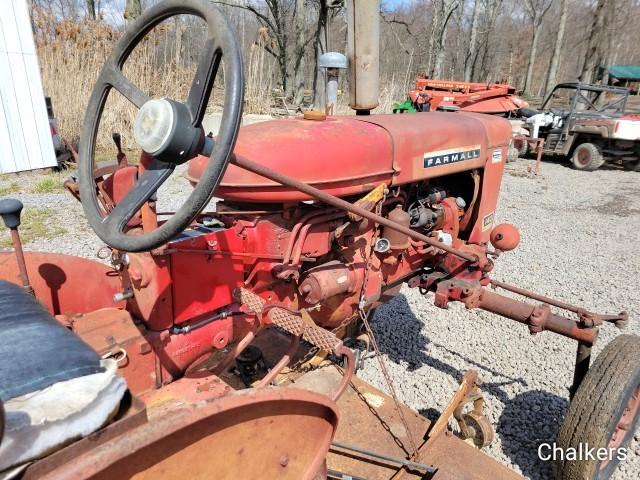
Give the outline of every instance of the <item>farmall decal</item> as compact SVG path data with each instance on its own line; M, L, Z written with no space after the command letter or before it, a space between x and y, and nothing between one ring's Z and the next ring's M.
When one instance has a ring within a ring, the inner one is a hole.
M480 145L474 145L474 146L431 152L424 153L424 160L423 167L427 168L450 164L462 161L465 161L480 158L481 149Z

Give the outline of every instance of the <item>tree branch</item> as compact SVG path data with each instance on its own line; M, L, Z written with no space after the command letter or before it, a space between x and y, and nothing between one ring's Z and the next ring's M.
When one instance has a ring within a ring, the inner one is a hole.
M251 5L242 5L230 3L218 0L213 0L212 4L214 3L227 6L235 8L243 9L247 10L251 12L267 26L274 32L278 32L274 25L268 17L260 12Z

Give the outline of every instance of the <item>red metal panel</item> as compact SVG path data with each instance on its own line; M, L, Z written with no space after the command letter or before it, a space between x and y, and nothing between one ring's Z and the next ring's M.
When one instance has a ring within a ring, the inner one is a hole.
M38 299L54 314L74 314L104 308L124 306L124 302L114 303L113 298L114 294L122 291L120 279L114 270L104 264L81 258L62 254L35 252L24 252L29 278ZM11 252L0 252L0 279L6 280L21 285L15 254Z
M244 245L233 229L226 229L218 232L172 243L169 247L178 249L171 254L171 269L173 300L174 323L180 323L211 312L233 302L232 291L242 285L244 273L244 264L243 260L225 253L231 252L238 253L244 252ZM212 255L189 252L180 252L180 249L192 250L211 251Z
M506 146L511 139L511 127L508 121L501 118L471 113L456 113L434 112L411 115L375 115L361 118L365 121L373 123L386 129L393 140L394 158L393 165L396 172L393 181L394 186L477 168L483 168L486 162L491 160L489 149ZM449 150L458 151L475 146L480 146L481 153L479 158L424 169L424 154Z
M341 196L352 195L370 190L381 183L390 181L392 172L391 166L392 150L391 140L385 130L366 122L362 122L353 117L329 117L323 121L305 120L300 117L259 123L242 128L234 151L236 155L250 159L335 195ZM216 195L222 198L250 202L281 202L309 200L308 196L296 190L280 185L230 164ZM192 181L197 181L205 167L208 158L200 157L190 161L187 177Z

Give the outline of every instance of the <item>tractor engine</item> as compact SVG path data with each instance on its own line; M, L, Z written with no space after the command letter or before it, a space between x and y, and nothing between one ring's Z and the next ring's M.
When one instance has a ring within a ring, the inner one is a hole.
M269 320L248 313L235 294L240 288L254 293L266 303L297 312L303 311L314 324L336 332L360 314L385 302L398 292L402 283L428 273L430 279L460 278L479 287L488 285L492 263L486 256L510 132L508 121L475 114L435 113L422 116L375 115L311 120L300 117L251 125L241 129L234 151L236 159L228 167L215 194L219 198L214 211L201 213L191 227L162 247L149 252L129 253L114 251L114 262L119 268L130 311L142 321L153 350L167 353L161 366L163 382L173 380L213 349L222 349ZM285 173L324 193L331 194L425 237L425 242L342 209L239 167L244 158L272 171ZM201 156L190 161L185 175L194 186L201 181L208 158ZM445 249L465 252L476 260L472 267ZM120 188L106 181L101 190L108 196ZM123 168L110 179L128 178ZM128 228L141 228L134 217Z

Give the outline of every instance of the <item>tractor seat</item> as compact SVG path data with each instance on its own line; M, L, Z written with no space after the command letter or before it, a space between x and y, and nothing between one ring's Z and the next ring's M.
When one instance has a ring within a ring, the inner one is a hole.
M115 413L126 390L126 382L116 374L117 366L113 360L104 360L78 337L62 325L31 295L18 285L0 280L0 396L5 408L4 434L0 442L0 471L34 459L65 445L72 439L87 435L98 429Z

